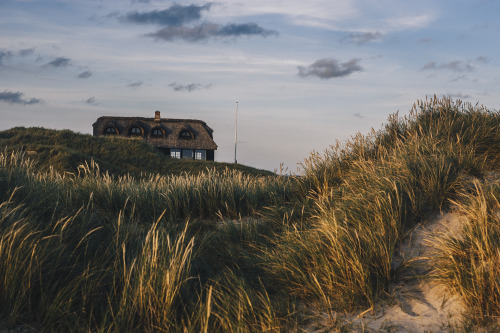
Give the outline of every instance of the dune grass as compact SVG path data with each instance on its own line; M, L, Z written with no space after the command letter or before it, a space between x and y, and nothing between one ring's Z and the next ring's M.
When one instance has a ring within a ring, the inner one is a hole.
M9 152L22 150L30 154L30 158L35 161L40 169L47 171L51 168L61 173L67 172L76 173L79 165L92 160L98 164L102 172L106 172L112 175L131 175L138 178L144 175L148 176L158 174L167 176L187 173L195 175L203 172L208 168L222 172L227 168L238 170L250 175L271 175L271 172L237 164L208 161L175 159L167 157L151 145L138 138L127 138L112 136L101 136L97 137L87 134L76 133L69 130L54 130L36 127L27 128L23 127L18 127L0 132L0 146L6 147Z
M304 162L305 172L303 177L250 174L238 170L210 168L198 172L173 175L111 173L90 159L65 172L41 167L23 151L4 150L0 154L0 305L0 328L23 325L45 331L247 332L264 331L296 331L307 319L307 308L314 306L330 313L370 308L385 297L389 285L398 274L392 267L393 254L411 227L422 218L450 206L450 202L463 203L462 211L482 213L485 224L471 223L471 241L443 240L443 253L463 257L451 261L444 258L436 269L443 280L465 295L470 295L469 307L485 318L499 316L498 300L490 301L485 297L497 291L496 253L497 223L498 189L484 196L485 205L474 204L479 192L465 192L472 177L482 177L486 171L498 171L500 151L500 118L499 113L445 99L434 99L417 104L407 117L391 116L384 129L365 135L357 135L344 144L338 144L322 155L314 154ZM470 275L471 257L474 265L488 267ZM474 240L480 235L486 245ZM457 271L464 273L456 283Z
M308 167L305 180L310 188L308 192L314 205L311 222L306 228L293 228L286 231L282 237L276 240L276 247L265 253L269 273L288 292L306 300L320 300L326 307L339 311L373 307L376 300L383 296L395 273L391 269L393 254L406 232L419 220L446 206L449 199L455 198L467 175L479 175L484 171L498 166L500 130L499 115L485 110L453 104L448 100L434 99L415 107L407 118L400 120L394 116L384 130L365 136L358 135L343 147L338 145L323 156L314 155L306 162Z
M474 324L488 325L494 323L500 316L500 183L492 184L483 184L477 180L472 184L472 188L461 191L454 208L461 214L467 218L458 234L449 233L438 235L434 240L437 258L434 264L435 276L443 283L460 295L466 307L467 319Z

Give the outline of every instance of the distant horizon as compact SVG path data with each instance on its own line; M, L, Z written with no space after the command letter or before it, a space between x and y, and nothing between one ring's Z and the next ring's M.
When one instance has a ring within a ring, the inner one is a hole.
M372 128L378 131L392 113L405 115L416 101L437 95L484 105L491 110L498 110L500 103L500 45L496 42L500 29L497 15L500 11L500 2L491 0L402 2L395 0L372 1L337 0L288 1L285 7L280 0L230 1L111 0L105 1L37 0L4 0L0 6L0 130L21 126L66 129L85 134L92 132L92 123L100 116L148 116L159 110L164 118L202 120L214 130L214 139L218 146L216 161L234 163L235 102L238 102L238 163L272 171L283 166L293 172L312 152L323 152L338 141L344 142L357 133L368 134Z

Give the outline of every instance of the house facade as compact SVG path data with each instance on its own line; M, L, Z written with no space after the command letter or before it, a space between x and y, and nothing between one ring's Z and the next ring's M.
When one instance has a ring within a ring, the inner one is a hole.
M99 117L93 125L93 136L110 135L134 138L141 138L154 146L159 150L168 156L175 158L205 160L214 161L214 153L217 147L213 139L213 130L204 122L199 120L177 119L161 118L159 111L155 111L155 118L129 117L117 117L107 116Z

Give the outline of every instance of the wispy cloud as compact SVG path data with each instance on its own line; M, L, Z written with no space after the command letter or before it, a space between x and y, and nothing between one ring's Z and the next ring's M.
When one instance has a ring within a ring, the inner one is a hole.
M436 69L437 67L436 63L432 61L427 63L420 69L423 70L429 70Z
M345 37L341 40L344 43L355 43L359 45L378 40L382 38L383 37L382 33L381 33L377 31L375 32L351 33Z
M362 68L359 64L360 59L355 58L343 63L340 63L336 60L332 58L326 58L324 59L320 59L316 61L312 64L306 67L302 66L298 66L298 75L301 77L315 76L323 79L327 79L339 77L344 77L349 75L357 71L362 71Z
M168 85L175 91L186 91L190 92L201 89L208 89L212 87L214 85L210 84L206 84L206 85L198 83L193 83L185 85L179 84L175 82Z
M167 26L178 26L201 19L201 12L209 10L212 4L207 4L202 6L192 5L184 6L176 4L166 9L160 11L156 10L148 12L131 12L120 18L124 21L139 24L157 24Z
M476 58L475 61L481 64L486 64L490 62L490 58L489 60L488 58L483 56L480 56Z
M204 23L194 27L182 26L168 27L161 29L154 33L147 34L147 36L152 37L158 40L170 41L177 40L183 40L191 42L205 41L212 38L233 38L245 36L257 36L266 37L272 35L279 35L276 31L263 28L255 23L235 24L228 24L223 26L212 23Z
M90 71L85 71L76 76L79 78L84 79L91 77L89 76L92 76L93 73Z
M469 94L457 93L453 93L445 95L455 99L469 99L471 96Z
M427 26L437 18L434 14L424 14L422 15L414 15L401 17L397 17L393 19L389 19L387 22L389 26L395 29L408 29L423 28Z
M0 50L0 66L4 65L3 64L3 61L13 57L18 56L24 57L33 54L35 49L34 48L30 48L28 49L24 49L17 51L4 50Z
M19 55L25 57L23 56L28 56L34 54L35 48L30 48L26 49L23 49L19 51L18 52Z
M144 84L143 81L138 81L127 85L127 87L136 88L137 88L143 85Z
M85 100L85 104L86 103L90 105L97 105L100 103L97 103L95 97L93 96Z
M185 6L176 4L164 10L157 10L146 12L131 12L125 15L121 16L114 13L107 16L110 17L117 17L123 22L139 24L154 24L162 26L158 31L144 35L156 39L154 40L169 41L182 40L190 42L198 42L221 38L226 39L236 38L246 36L255 36L266 37L272 35L278 35L277 31L265 28L253 22L245 23L236 23L220 24L207 21L198 23L202 18L203 13L209 11L213 4L209 3L204 5L191 5Z
M0 50L0 66L4 65L3 64L3 61L6 59L11 57L12 56L12 52L8 51Z
M69 65L71 61L71 59L64 57L58 57L44 65L48 67L53 67L57 68L61 67L65 67Z
M475 68L468 62L467 62L460 60L457 60L441 64L439 68L446 69L457 72L470 72L474 70Z
M429 70L448 70L459 73L468 72L473 72L476 68L473 63L480 64L485 64L489 63L489 59L483 56L478 56L474 61L470 60L456 60L439 64L433 61L426 63L421 69L422 71Z
M11 104L29 105L34 104L39 104L44 102L40 99L36 98L26 99L23 98L24 93L20 92L14 92L5 90L2 92L0 92L0 101Z
M445 63L437 64L434 62L429 62L424 65L424 66L420 69L424 71L427 70L434 70L439 69L450 70L456 72L462 73L463 72L472 72L475 68L474 66L469 63L471 62L460 60L457 60Z
M462 80L466 80L469 78L465 75L460 75L451 80L453 82L457 82Z
M418 43L426 44L430 43L434 41L433 39L428 37L423 37L425 38L420 38L418 41Z

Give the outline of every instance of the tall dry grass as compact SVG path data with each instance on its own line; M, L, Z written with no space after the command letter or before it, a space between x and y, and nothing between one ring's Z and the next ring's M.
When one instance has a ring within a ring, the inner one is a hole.
M460 195L454 203L457 213L467 217L459 233L454 234L449 232L437 235L433 242L436 248L436 259L434 263L434 274L436 278L460 295L466 307L466 316L474 324L487 324L500 318L500 184L483 184L476 180L472 188L461 191Z
M34 325L35 329L63 330L158 331L208 331L213 319L211 301L216 307L222 284L214 285L208 297L208 281L219 274L214 266L223 267L232 260L240 260L240 251L247 245L237 243L243 238L253 239L261 236L257 232L266 228L256 223L245 224L245 231L231 227L221 231L214 221L254 215L265 206L281 202L289 195L289 180L284 177L262 178L228 170L222 174L209 170L198 176L156 177L137 179L128 176L116 177L101 173L95 164L82 165L77 174L38 171L36 167L22 152L0 154L0 326L15 327L20 324ZM227 244L217 242L223 236Z
M242 332L299 330L307 305L314 304L329 312L373 307L383 297L396 274L392 267L393 254L409 229L420 219L433 211L448 209L449 201L464 202L463 190L471 175L480 177L487 170L498 170L500 151L500 118L497 112L444 99L418 103L407 117L392 116L384 129L365 135L357 135L344 144L338 144L322 155L315 154L305 161L304 177L271 177L249 176L237 171L218 172L210 170L197 175L134 177L109 175L92 162L85 163L75 172L42 171L21 152L0 154L0 328L28 325L37 330L53 331ZM475 270L482 276L469 278L466 257L461 268L443 265L450 272L457 270L464 273L463 292L478 296L494 293L497 265ZM477 230L471 227L469 247L478 246L477 235L483 236L479 249L483 259L495 260L495 227L490 225L494 216L489 213L488 224ZM484 317L498 315L495 301L482 300L477 311ZM470 280L483 281L476 286Z
M398 273L391 270L394 251L406 233L417 221L438 210L446 208L448 201L458 195L468 175L480 175L483 171L497 168L500 149L500 117L495 113L465 104L453 103L448 99L434 99L417 104L409 115L401 119L396 116L391 117L387 126L380 132L373 131L369 136L358 135L343 146L337 145L322 156L312 155L306 162L306 173L303 185L315 211L308 227L294 225L275 241L275 247L263 251L262 257L273 280L288 292L305 301L318 300L327 308L342 311L350 309L373 307L375 302L384 296L391 279Z

